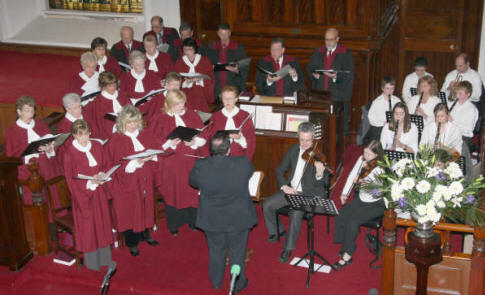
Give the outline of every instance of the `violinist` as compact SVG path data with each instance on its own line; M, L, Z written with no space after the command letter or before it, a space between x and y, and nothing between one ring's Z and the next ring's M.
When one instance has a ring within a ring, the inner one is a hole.
M359 183L371 181L380 173L382 173L382 169L377 166L378 160L382 160L384 154L380 142L376 140L372 140L364 147L363 154L357 160L348 176L340 198L343 206L353 192L353 200L346 206L342 208L339 214L335 219L334 243L341 244L341 249L339 253L340 258L334 265L335 268L340 269L352 263L352 256L356 249L356 239L361 225L383 215L386 209L382 198L377 198L365 191L359 191L355 189Z
M381 133L380 142L384 149L392 150L411 153L416 153L418 150L418 130L415 124L410 121L410 117L408 109L405 103L400 102L395 105L393 109L391 122L385 124Z
M285 206L289 205L285 198L285 194L293 194L302 193L303 195L320 196L326 197L326 188L329 183L329 172L326 168L323 162L315 159L313 164L304 160L302 156L307 150L312 150L314 142L314 125L309 122L303 122L298 127L298 137L299 143L291 146L276 169L276 176L280 190L265 200L263 204L263 210L265 222L269 235L268 241L272 243L277 241L277 226L275 216L277 210ZM278 218L279 228L283 230L279 233L279 237L286 236L285 242L279 260L280 262L284 263L288 262L292 252L295 248L301 227L304 211L290 210L289 214L290 222L287 236L280 220ZM287 171L289 171L288 178L284 177Z

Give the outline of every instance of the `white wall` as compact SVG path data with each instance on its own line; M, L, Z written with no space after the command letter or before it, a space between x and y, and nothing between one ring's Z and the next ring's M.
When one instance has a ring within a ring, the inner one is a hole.
M151 28L150 21L151 17L157 15L161 16L164 20L164 25L169 27L173 27L178 30L181 22L180 15L180 7L179 0L148 0L144 0L144 7L145 23L147 31Z
M485 12L484 10L482 22L481 39L480 43L479 60L478 70L482 78L482 82L485 82Z
M0 5L0 24L2 28L2 41L11 37L18 33L22 29L38 16L41 15L41 11L45 8L47 2L43 0L0 0L1 4Z

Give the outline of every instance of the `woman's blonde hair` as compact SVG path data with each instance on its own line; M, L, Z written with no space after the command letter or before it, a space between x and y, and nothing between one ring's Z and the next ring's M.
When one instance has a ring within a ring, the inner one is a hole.
M166 95L166 98L164 104L164 112L166 113L170 112L175 105L181 101L182 101L186 102L187 100L186 96L184 92L180 90L169 90Z
M435 96L438 95L438 85L436 81L432 76L426 75L425 75L418 80L418 83L417 88L419 93L420 91L420 87L422 82L425 82L429 84L431 89L430 90L430 94L431 96Z
M142 130L143 126L142 116L138 108L128 104L129 105L125 105L119 113L116 122L116 128L118 133L123 133L127 130L126 129L125 127L128 122L136 121L138 124L138 130Z

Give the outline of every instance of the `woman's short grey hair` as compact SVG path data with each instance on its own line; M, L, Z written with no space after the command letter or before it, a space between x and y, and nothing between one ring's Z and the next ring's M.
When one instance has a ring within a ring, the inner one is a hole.
M298 127L298 133L310 133L314 134L314 126L312 122L306 121L307 122L302 122Z
M142 59L144 61L146 60L145 53L144 55L141 51L135 50L131 52L129 56L129 61L130 65L133 65L136 59Z
M82 68L84 69L87 64L88 63L93 62L91 63L97 64L97 58L95 54L93 52L89 51L82 54L80 60Z
M80 96L79 94L75 93L68 93L63 96L62 101L64 108L67 109L71 105L77 103L81 103Z

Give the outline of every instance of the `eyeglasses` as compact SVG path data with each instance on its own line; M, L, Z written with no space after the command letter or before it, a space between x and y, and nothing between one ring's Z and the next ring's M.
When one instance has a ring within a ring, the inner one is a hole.
M325 38L325 41L333 41L337 40L337 38Z

